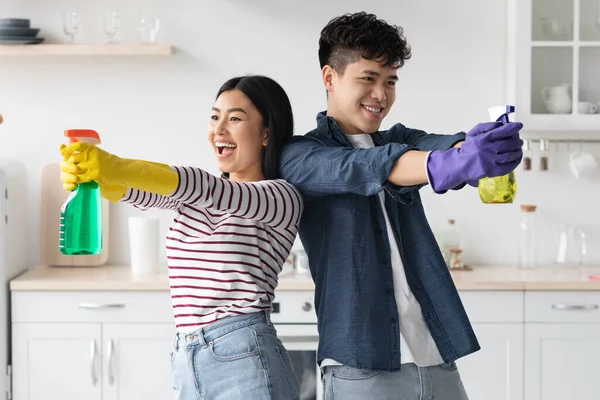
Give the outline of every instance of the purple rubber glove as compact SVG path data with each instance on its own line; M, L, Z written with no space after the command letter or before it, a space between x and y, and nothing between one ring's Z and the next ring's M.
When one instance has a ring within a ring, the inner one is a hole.
M437 193L443 193L466 182L475 182L484 177L492 177L505 175L514 170L522 160L522 148L523 142L519 136L519 132L523 125L516 122L510 122L503 125L497 122L479 124L470 131L461 147L443 151L435 150L430 153L427 164L427 171L432 188Z
M477 136L481 134L502 126L502 122L489 122L485 123L481 123L472 128L466 135L465 141L470 140ZM473 187L478 187L479 181L477 178L477 180L467 181L467 184Z

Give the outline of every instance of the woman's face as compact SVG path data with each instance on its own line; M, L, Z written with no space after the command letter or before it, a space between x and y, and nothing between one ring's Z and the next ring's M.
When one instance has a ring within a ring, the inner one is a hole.
M208 127L208 140L216 155L218 169L222 172L228 172L231 180L242 181L254 181L264 179L261 164L263 147L267 145L267 130L263 125L262 117L252 102L240 90L234 89L222 93L217 99L212 109Z

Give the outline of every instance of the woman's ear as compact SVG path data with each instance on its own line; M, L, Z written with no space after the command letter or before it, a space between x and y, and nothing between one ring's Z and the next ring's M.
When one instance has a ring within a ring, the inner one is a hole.
M268 143L268 128L265 128L263 132L263 147L266 147Z

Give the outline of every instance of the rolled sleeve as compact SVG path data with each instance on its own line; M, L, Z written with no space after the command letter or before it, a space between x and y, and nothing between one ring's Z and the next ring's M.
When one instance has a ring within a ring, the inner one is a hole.
M417 186L405 187L398 187L387 182L388 177L395 163L405 152L417 149L406 144L392 143L373 148L365 149L346 147L328 146L322 141L307 137L296 137L283 149L281 163L281 173L283 178L299 189L302 193L315 196L335 194L350 193L368 196L376 194L386 189L390 192L401 193L417 189Z

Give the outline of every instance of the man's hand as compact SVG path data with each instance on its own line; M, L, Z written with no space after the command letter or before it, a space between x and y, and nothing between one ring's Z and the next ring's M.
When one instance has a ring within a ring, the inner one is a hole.
M465 182L473 183L484 177L502 176L514 170L522 160L522 141L518 135L522 127L521 123L510 122L503 125L497 122L489 123L479 124L469 132L462 146L444 151L431 151L427 165L427 170L433 190L437 193L443 193Z

